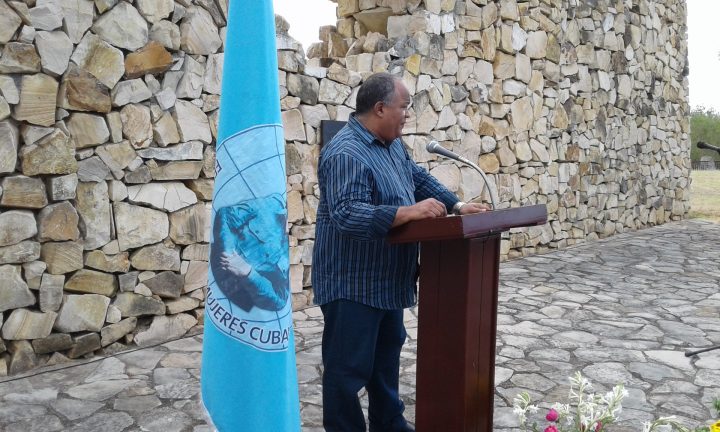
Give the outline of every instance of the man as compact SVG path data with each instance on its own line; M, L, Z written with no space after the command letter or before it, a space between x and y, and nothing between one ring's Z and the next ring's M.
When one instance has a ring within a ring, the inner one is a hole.
M416 303L417 244L388 245L384 240L390 228L415 220L445 216L451 211L462 215L487 210L484 205L463 203L426 171L411 160L399 138L406 120L411 99L408 91L400 80L385 72L370 76L360 88L356 100L356 111L345 126L321 152L318 169L320 196L317 219L312 278L316 303L320 305L325 321L322 345L323 365L323 422L326 431L343 432L365 431L365 421L357 394L365 386L369 399L370 432L412 431L403 416L404 407L398 392L400 352L406 336L402 310Z

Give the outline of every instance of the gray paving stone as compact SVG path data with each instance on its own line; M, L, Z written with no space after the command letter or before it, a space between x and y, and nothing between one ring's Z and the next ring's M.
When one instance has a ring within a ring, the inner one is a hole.
M645 392L640 389L629 387L627 387L628 395L623 401L623 409L635 409L649 412L653 410L653 405L648 404Z
M15 393L7 394L4 398L5 402L10 402L26 404L41 404L53 401L57 399L58 390L53 388L45 388L23 393Z
M167 353L167 351L150 348L148 349L140 350L128 353L122 353L117 357L130 368L130 366L142 369L153 369L158 363Z
M54 415L45 415L36 417L9 424L4 430L6 432L52 432L64 430L64 426L58 417Z
M4 403L0 405L0 418L3 423L10 424L38 417L46 414L47 408L40 405L31 405L12 403Z
M97 402L106 400L116 395L139 381L135 380L110 380L106 381L96 381L91 383L78 385L69 389L66 393L72 397L83 400L95 401Z
M72 421L84 418L89 416L104 406L104 404L96 402L65 398L59 398L51 403L50 405L52 409L59 413L67 419Z
M582 371L584 376L586 376L589 380L612 385L622 382L626 383L633 378L631 373L627 370L626 366L620 363L596 363L585 367Z
M185 369L181 368L159 368L154 370L153 377L154 383L157 385L161 385L173 383L178 381L185 380L191 377L191 376Z
M157 396L162 399L189 399L196 395L200 392L199 384L197 379L184 379L186 380L181 380L159 385L156 388Z
M532 358L536 360L554 360L568 362L570 361L570 354L568 351L557 349L544 349L540 350L535 350L530 352L529 355Z
M113 412L111 413L99 413L79 423L73 427L73 432L96 432L101 430L104 432L121 432L134 423L133 418L126 413L122 412Z
M574 354L579 360L588 362L593 361L607 361L630 362L632 361L639 362L645 361L645 356L641 351L637 351L613 348L598 348L594 349L579 349L574 351Z
M114 357L110 357L100 362L96 370L89 376L85 380L86 383L90 383L98 381L115 380L125 380L129 378L125 373L125 364L120 360Z
M172 408L164 407L155 409L141 415L138 420L138 424L144 431L153 432L182 432L190 421L189 416L183 412Z
M699 368L720 370L720 349L712 352L708 352L702 355L695 363L695 367Z
M187 414L195 420L202 421L206 421L207 419L204 407L198 398L190 400L181 400L175 401L172 405L172 407L183 412Z
M156 395L147 395L145 396L138 396L123 398L118 398L114 400L113 408L114 410L131 412L135 413L144 412L160 406L162 403Z
M510 379L511 382L516 385L525 388L542 392L547 391L555 387L555 383L538 374L534 374L516 373Z
M708 387L720 387L720 370L701 370L696 374L694 384L701 386Z
M196 367L200 363L201 357L201 353L197 352L174 352L168 354L160 361L160 365L164 367L175 368L185 368Z
M652 363L640 363L634 362L629 364L629 370L639 375L647 380L656 381L663 381L666 379L681 378L685 377L683 373L668 366Z

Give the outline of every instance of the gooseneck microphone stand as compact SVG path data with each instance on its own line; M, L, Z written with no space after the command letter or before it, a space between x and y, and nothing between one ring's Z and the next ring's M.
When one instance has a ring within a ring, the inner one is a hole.
M431 141L426 145L426 150L430 153L438 154L460 162L469 166L476 170L481 176L489 193L493 210L497 210L497 200L495 194L495 190L492 188L486 175L477 165L465 158L443 147L436 141Z
M716 345L718 346L714 346L686 352L684 356L689 357L702 353L718 349L720 349L720 345ZM698 141L696 146L700 149L706 149L715 151L720 153L720 147L715 146L707 143L703 141Z

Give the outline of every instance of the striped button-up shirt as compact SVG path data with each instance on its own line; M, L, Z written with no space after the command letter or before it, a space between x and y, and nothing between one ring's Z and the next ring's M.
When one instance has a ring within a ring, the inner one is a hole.
M314 248L312 280L316 304L323 304L340 299L350 300L381 309L398 309L412 306L416 301L417 244L388 245L385 238L394 220L398 207L411 205L430 197L438 199L450 210L459 199L410 158L400 139L396 139L388 145L379 140L352 115L347 125L323 149L320 156L318 170L320 198L317 214L316 237Z

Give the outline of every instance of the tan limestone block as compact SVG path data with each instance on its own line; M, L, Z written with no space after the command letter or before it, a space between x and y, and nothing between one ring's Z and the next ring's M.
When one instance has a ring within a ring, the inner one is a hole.
M8 207L31 208L37 209L45 207L48 204L45 186L41 179L22 176L13 176L4 178L1 185L3 192L0 201L0 206Z
M108 273L124 273L128 272L130 268L129 253L125 252L113 255L108 255L99 250L94 250L85 254L84 260L85 266Z
M99 294L104 296L111 297L114 295L118 287L116 278L111 274L91 270L81 269L72 276L65 284L64 291L80 293Z
M481 169L486 173L496 173L499 171L500 163L497 157L494 153L488 153L480 156L479 162L478 164Z
M68 201L50 205L44 208L38 215L39 237L39 241L54 241L77 240L80 235L78 228L79 217L76 210Z
M75 156L75 149L73 143L65 133L58 129L35 144L21 148L22 167L22 173L28 176L33 176L41 174L69 174L77 172L78 166Z
M416 53L410 56L406 60L406 70L416 76L420 74L420 68L422 56Z
M21 82L20 103L15 107L14 118L18 120L23 120L33 124L44 126L52 126L55 122L55 113L58 90L58 82L51 76L40 73L33 75L24 75Z
M29 43L11 42L4 47L0 61L0 73L6 74L13 73L31 73L40 72L41 68L41 59L36 50L35 46Z
M54 275L59 275L68 273L83 268L83 248L81 244L77 242L69 241L67 242L50 242L42 244L41 255L41 260L47 263L47 272Z
M27 309L14 309L2 327L2 338L6 340L16 340L39 339L47 337L51 333L53 324L57 316L56 312L50 312L44 313L31 311Z
M147 74L155 74L164 72L172 66L173 62L171 54L158 42L152 41L141 49L128 55L125 60L125 74L126 78L131 79L141 77Z
M364 10L354 15L355 19L364 25L368 32L375 32L387 36L388 32L387 30L388 18L394 14L392 9L385 7L380 7L371 9Z

